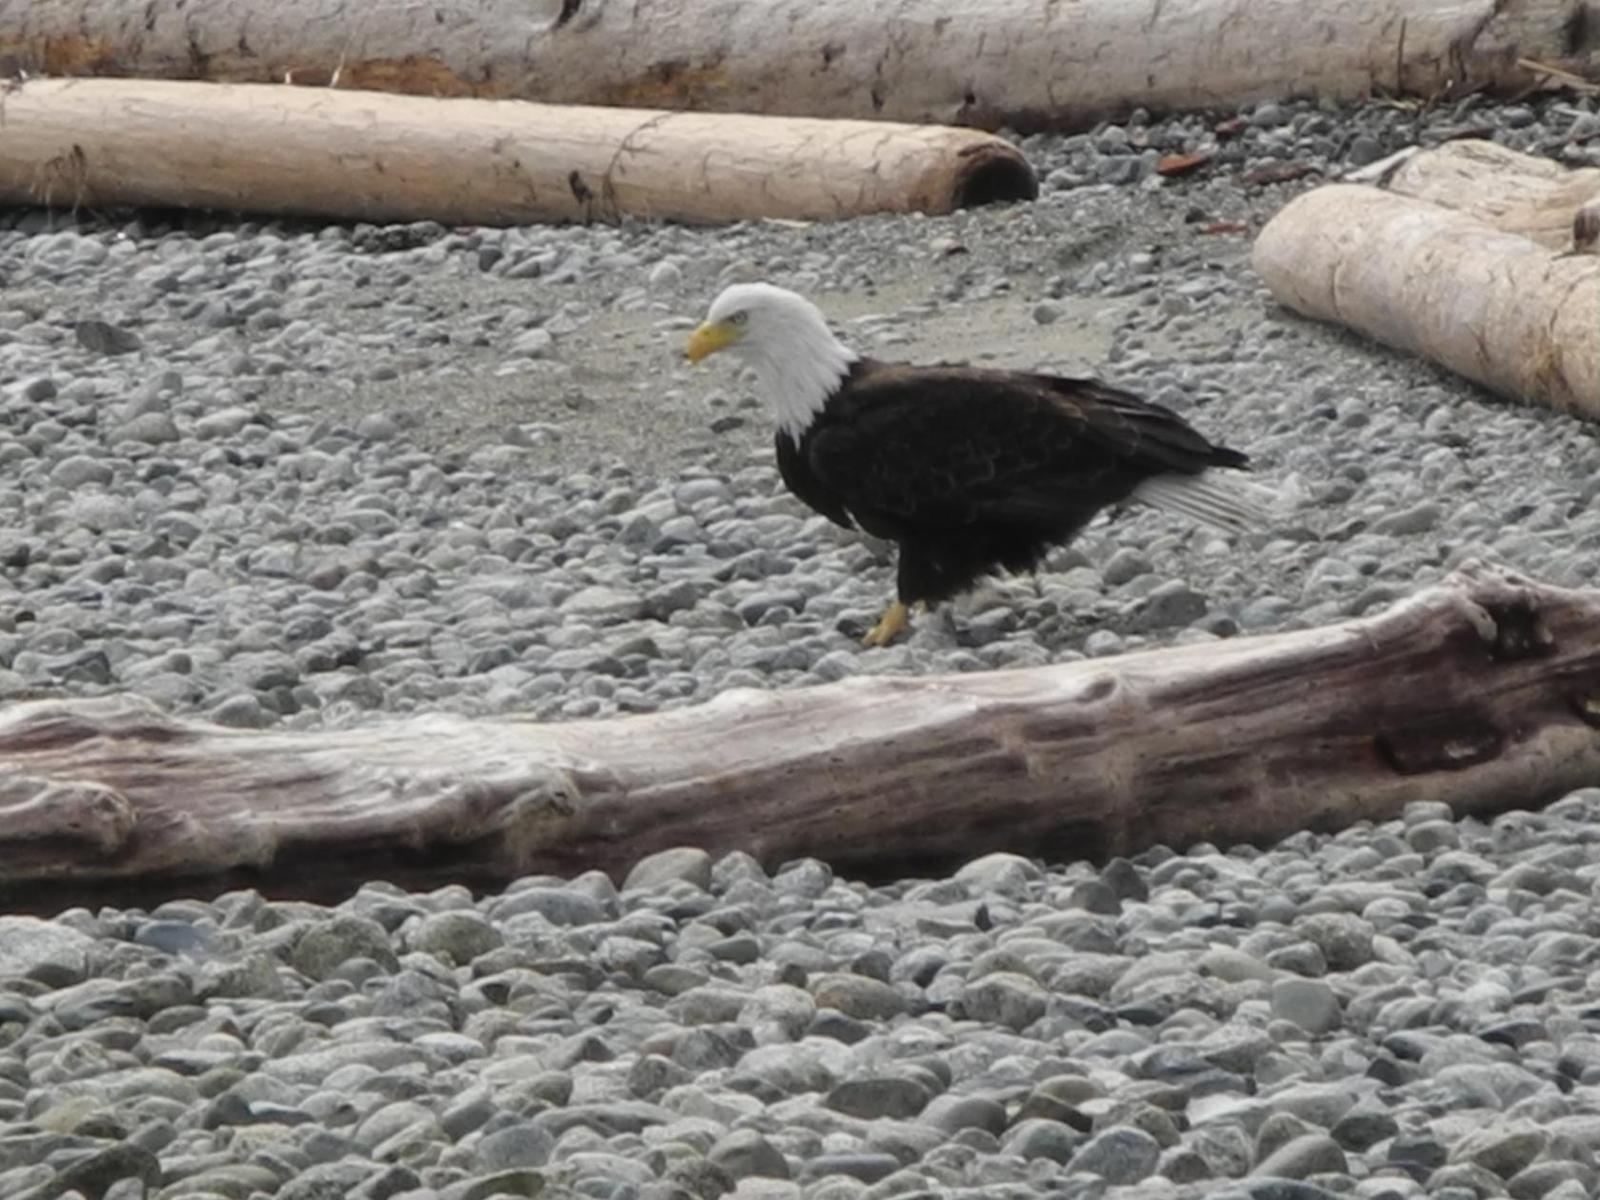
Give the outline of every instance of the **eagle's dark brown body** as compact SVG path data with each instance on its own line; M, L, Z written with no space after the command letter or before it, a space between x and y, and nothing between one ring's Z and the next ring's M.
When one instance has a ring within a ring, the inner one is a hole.
M1246 455L1211 443L1172 411L1098 382L966 367L905 366L859 359L815 419L797 439L780 431L776 443L779 473L797 497L834 522L894 541L898 547L898 597L903 604L948 600L992 570L1027 571L1052 547L1069 541L1102 509L1130 498L1140 484L1161 475L1195 476L1210 468L1243 468Z

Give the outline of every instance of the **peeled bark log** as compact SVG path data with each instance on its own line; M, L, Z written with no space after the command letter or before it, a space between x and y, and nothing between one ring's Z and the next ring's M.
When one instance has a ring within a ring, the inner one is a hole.
M1559 252L1571 248L1584 201L1600 172L1554 173L1544 161L1477 143L1457 143L1415 155L1396 169L1388 189L1340 183L1308 192L1288 204L1262 231L1253 250L1254 266L1278 300L1303 315L1343 324L1392 347L1421 355L1504 395L1595 418L1600 412L1600 261Z
M1600 196L1600 168L1566 168L1552 159L1520 153L1485 140L1470 139L1453 142L1411 156L1386 180L1385 190L1465 213L1497 231L1522 235L1548 249L1560 252L1572 248L1575 214Z
M1321 628L1025 670L919 678L862 677L789 692L734 691L685 711L559 724L429 717L343 731L245 732L167 716L132 698L22 703L0 714L0 889L14 906L106 895L125 882L173 893L251 884L279 894L339 895L374 877L418 887L451 880L489 886L523 873L601 868L619 876L643 854L680 844L749 852L768 863L814 854L843 871L877 876L940 869L993 849L1062 860L1131 853L1151 844L1260 842L1394 816L1411 800L1445 801L1461 814L1537 805L1600 780L1600 591L1555 588L1474 566L1376 616Z
M705 224L769 217L819 221L887 211L942 213L971 204L1032 197L1038 190L1032 169L1012 144L978 131L865 122L538 105L519 101L447 100L323 89L138 80L31 80L0 96L0 204L171 206L375 221L431 219L446 223L498 224L569 220L615 221L626 215Z
M1484 88L1521 90L1555 78L1518 61L1584 70L1598 40L1585 0L1166 0L991 0L981 5L949 0L669 0L456 0L352 6L341 0L148 0L0 0L0 50L34 73L323 84L437 95L960 124L1020 129L1073 128L1140 106L1155 109L1229 108L1260 99L1313 95L1353 101L1381 91L1426 96Z

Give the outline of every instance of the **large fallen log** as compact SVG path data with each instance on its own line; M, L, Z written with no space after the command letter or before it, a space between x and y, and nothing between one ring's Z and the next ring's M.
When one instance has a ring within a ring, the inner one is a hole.
M1029 198L1038 192L1033 170L1010 142L972 130L866 122L539 105L520 101L448 100L340 90L142 80L29 80L0 95L0 203L54 206L169 206L378 221L428 218L446 223L496 224L643 217L707 224L765 217L818 220L889 211L941 213L976 203Z
M21 703L0 713L0 896L30 906L251 884L279 894L338 895L373 877L419 887L452 879L485 886L527 872L624 871L645 853L680 844L750 852L768 863L808 854L868 876L938 869L1001 848L1052 859L1100 858L1156 844L1259 842L1393 816L1410 800L1442 800L1464 815L1539 804L1600 780L1600 591L1563 590L1474 566L1376 616L1315 629L1026 670L925 678L862 677L781 693L739 690L685 711L561 724L428 717L335 732L246 732L165 716L133 698Z
M1422 355L1503 395L1596 418L1600 410L1600 258L1570 252L1600 189L1600 171L1568 172L1543 160L1479 143L1455 143L1416 154L1397 169L1385 188L1337 183L1304 194L1287 204L1263 229L1253 250L1253 265L1278 300L1303 315L1345 325L1391 347Z
M1560 78L1519 65L1521 59L1583 72L1600 38L1587 0L1043 0L882 0L867 5L854 0L442 0L424 4L348 4L343 0L144 0L0 0L0 51L34 73L324 84L440 95L1012 127L1021 130L1080 127L1131 108L1195 109L1301 95L1353 100L1381 91L1432 97L1484 88L1520 90Z

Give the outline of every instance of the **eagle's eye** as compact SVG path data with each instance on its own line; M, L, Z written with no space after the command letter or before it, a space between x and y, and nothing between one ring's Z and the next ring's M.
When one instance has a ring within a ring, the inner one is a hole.
M729 316L728 322L736 326L742 326L748 323L748 312L744 310L740 310L735 312Z

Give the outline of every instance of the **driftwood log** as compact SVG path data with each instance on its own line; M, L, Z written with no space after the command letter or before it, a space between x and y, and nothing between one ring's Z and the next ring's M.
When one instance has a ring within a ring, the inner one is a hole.
M1384 190L1464 213L1501 232L1519 234L1554 252L1572 250L1575 215L1587 204L1600 197L1600 168L1568 168L1547 157L1524 154L1485 140L1463 139L1426 151L1418 151L1397 162L1383 182Z
M750 852L768 863L809 854L863 876L938 870L993 849L1064 860L1133 852L1151 844L1259 842L1393 816L1410 800L1443 800L1461 814L1534 806L1600 780L1600 590L1566 590L1473 566L1375 616L1321 628L1034 669L920 678L863 677L781 693L740 690L679 712L557 724L429 717L336 732L244 732L166 716L132 698L18 703L0 713L0 896L33 906L250 884L276 894L338 895L373 877L417 887L452 880L487 886L526 872L624 871L645 853L680 844Z
M1600 258L1578 252L1600 188L1600 170L1568 171L1547 161L1477 142L1458 142L1414 154L1397 166L1384 187L1344 183L1318 188L1291 201L1262 231L1253 250L1254 266L1278 300L1305 316L1341 323L1391 347L1422 355L1501 394L1598 419L1600 411Z
M1384 91L1431 97L1483 88L1520 90L1562 78L1524 63L1585 72L1600 38L1592 0L1154 0L876 0L651 0L437 0L427 5L309 0L0 0L0 53L33 74L137 76L241 82L294 82L436 95L1013 127L1020 130L1079 127L1134 107L1193 110L1303 94L1351 100Z
M940 213L982 202L1030 198L1038 192L1033 170L1010 142L973 130L873 122L685 113L463 99L445 100L342 90L141 80L29 80L0 95L0 202L67 208L106 206L169 206L376 221L430 218L444 223L496 224L640 217L708 224L766 217L819 221L887 211Z

